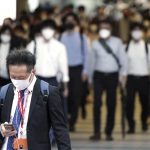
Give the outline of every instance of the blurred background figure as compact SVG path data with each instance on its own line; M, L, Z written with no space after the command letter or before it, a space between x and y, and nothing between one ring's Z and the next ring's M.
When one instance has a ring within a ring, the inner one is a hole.
M63 91L62 95L66 98L68 95L68 83L69 79L68 72L68 63L66 49L64 45L54 38L57 28L55 21L51 19L49 19L41 22L41 24L37 25L35 29L34 27L34 34L33 39L27 46L27 50L28 50L34 54L35 54L37 61L35 68L36 68L36 75L41 79L47 82L51 85L56 86L58 86L58 82L57 77L58 75L61 76L61 80L60 82L62 83ZM63 103L66 113L66 101L63 100L64 103ZM66 116L67 118L67 113Z
M93 60L92 58L93 69L92 73L93 81L94 98L93 111L93 123L94 129L93 134L90 138L90 140L96 141L101 139L101 123L102 125L101 119L102 111L101 113L102 101L102 95L105 90L106 92L106 102L107 112L105 129L106 139L107 141L111 141L113 140L112 133L114 128L115 122L116 99L116 91L118 84L118 79L120 79L121 86L123 87L125 86L127 70L127 61L125 52L123 48L123 44L121 40L118 38L113 36L112 33L113 28L112 27L112 23L111 21L108 17L107 19L101 20L98 25L99 27L99 38L93 42L92 47L93 50L92 53Z
M67 122L67 105L66 98L68 95L68 83L69 79L68 72L68 63L66 49L64 45L54 38L55 33L57 28L56 29L56 24L54 20L50 19L49 19L41 22L39 32L35 32L34 39L28 44L27 49L28 50L33 53L36 57L36 60L37 62L35 66L36 72L36 76L37 74L38 78L47 82L51 85L56 86L58 87L58 83L57 78L58 75L61 75L61 81L63 89L62 94L62 105L64 109L65 118L66 120L65 121ZM53 132L53 130L51 130L50 135L52 137L54 137ZM52 138L52 144L56 143L55 142L55 138Z
M139 98L142 110L141 113L141 127L142 131L148 131L147 120L149 109L148 104L149 106L149 76L150 56L150 49L148 44L144 39L144 28L142 24L140 23L133 23L131 27L131 33L130 31L131 39L127 45L126 50L128 58L128 71L127 90L127 117L129 129L128 132L130 134L134 134L135 132L136 127L136 123L134 119L135 105L135 97L137 91L139 95Z
M0 87L10 82L10 81L7 70L6 63L6 58L12 48L12 45L13 47L11 40L12 42L12 32L11 28L7 26L3 26L2 28L1 26L0 33Z
M74 13L71 12L71 13L66 14L63 19L63 22L65 30L60 36L60 41L66 46L68 59L69 67L69 79L70 77L69 86L69 92L68 105L69 115L70 113L69 123L70 131L75 131L75 125L77 121L78 116L78 112L81 101L82 92L82 82L86 82L88 78L87 75L87 54L88 50L87 39L85 35L81 32L80 28L80 24L78 16Z
M22 44L18 38L13 34L13 30L10 26L4 25L0 28L0 86L2 86L10 82L10 80L7 72L6 63L6 59L7 55L11 52L10 51L20 48L22 45Z
M64 45L54 38L54 37L56 30L56 23L51 19L47 19L49 20L42 21L40 25L36 30L34 36L34 40L33 40L28 44L27 49L28 50L32 52L32 53L36 55L37 63L35 67L36 69L36 74L39 78L44 80L48 82L50 84L54 86L58 86L57 79L57 74L59 71L62 75L62 82L64 83L65 93L68 93L67 82L69 81L68 72L68 66L67 55L66 50Z

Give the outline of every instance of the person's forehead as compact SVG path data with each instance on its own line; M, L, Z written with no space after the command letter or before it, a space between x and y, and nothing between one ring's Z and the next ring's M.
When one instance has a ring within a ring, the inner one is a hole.
M12 72L27 72L27 66L24 64L20 64L22 65L9 65L9 71Z
M75 20L73 16L68 16L66 19L66 21L70 21Z
M46 26L41 29L43 30L54 30L54 28L50 26Z
M102 23L101 22L100 27L104 27L109 28L111 27L111 24L107 23L103 22L105 23Z

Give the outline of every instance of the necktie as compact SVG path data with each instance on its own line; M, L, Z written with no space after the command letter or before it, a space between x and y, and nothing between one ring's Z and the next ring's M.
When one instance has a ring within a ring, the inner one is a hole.
M22 118L21 114L18 103L17 105L13 119L12 123L14 127L18 134L18 131ZM12 136L8 138L7 149L8 150L13 150L13 146L14 136ZM24 101L24 91L26 90L22 90L20 91L19 92L18 96L20 93L21 100L23 105Z

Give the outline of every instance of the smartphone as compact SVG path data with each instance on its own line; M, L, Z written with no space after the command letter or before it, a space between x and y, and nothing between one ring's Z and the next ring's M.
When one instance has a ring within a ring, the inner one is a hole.
M15 130L13 126L13 124L4 124L5 130L10 131L14 131Z

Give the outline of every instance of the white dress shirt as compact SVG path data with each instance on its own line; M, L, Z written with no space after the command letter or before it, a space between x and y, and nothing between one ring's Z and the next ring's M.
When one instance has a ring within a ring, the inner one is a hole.
M18 133L18 138L27 138L27 132L26 132L28 120L29 113L31 101L32 94L34 86L36 81L36 79L35 75L31 83L25 92L25 101L26 99L26 95L27 97L27 103L24 115L23 129L20 124L19 128ZM18 102L18 91L20 90L14 89L14 97L12 105L11 112L10 123L12 123L15 112ZM5 138L5 140L4 144L2 148L2 150L7 150L6 147L7 149L8 138ZM24 100L24 104L25 106L25 102ZM29 94L27 93L29 92ZM21 133L22 131L22 135ZM27 95L28 94L28 97Z
M130 75L145 76L149 75L149 68L150 56L150 52L149 50L147 55L146 50L146 49L144 40L142 40L138 42L131 41L129 44L127 55L128 53L128 74Z
M35 65L36 73L37 75L48 78L53 77L57 77L57 74L61 72L62 76L62 78L63 82L67 82L69 81L68 70L68 63L66 49L64 45L58 41L54 39L52 39L48 42L44 42L44 40L37 41L36 44L36 67ZM34 53L35 44L34 41L31 41L27 47L27 51L28 50L33 53Z
M10 47L10 43L6 43L6 44L1 43L0 46L0 77L2 77L8 79L8 76L6 64L6 58L9 52Z

